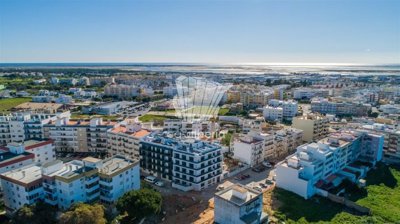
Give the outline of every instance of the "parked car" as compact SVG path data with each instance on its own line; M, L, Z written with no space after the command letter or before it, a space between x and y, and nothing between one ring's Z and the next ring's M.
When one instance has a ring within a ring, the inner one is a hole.
M226 189L225 188L223 185L219 185L216 189L219 191L222 190Z
M245 174L243 175L244 179L250 178L250 175L249 174Z
M259 186L254 186L253 189L257 191L262 192L263 191L262 188L258 187Z
M263 166L258 166L251 169L255 172L263 172L266 168Z
M272 185L273 183L273 181L269 179L266 179L265 182L265 184Z
M146 181L150 183L154 183L156 181L156 177L152 176L148 176L145 178L145 182Z
M272 168L272 166L269 162L265 161L262 163L265 167L270 168Z
M159 187L163 187L164 186L164 182L160 181L156 181L158 182L155 182L155 185Z

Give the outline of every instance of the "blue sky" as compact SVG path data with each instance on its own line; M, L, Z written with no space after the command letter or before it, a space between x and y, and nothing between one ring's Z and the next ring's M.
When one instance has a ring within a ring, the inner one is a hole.
M178 1L166 0L146 0L140 1L104 0L0 0L0 62L201 62L228 63L360 63L400 63L400 0L319 0L278 0L274 1L248 0L227 1L185 0Z

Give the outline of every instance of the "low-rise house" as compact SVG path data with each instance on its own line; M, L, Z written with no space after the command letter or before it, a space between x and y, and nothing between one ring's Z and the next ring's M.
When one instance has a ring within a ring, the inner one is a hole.
M227 188L215 193L214 200L214 222L220 224L236 224L259 223L268 223L268 215L263 212L263 194L247 186L236 184Z

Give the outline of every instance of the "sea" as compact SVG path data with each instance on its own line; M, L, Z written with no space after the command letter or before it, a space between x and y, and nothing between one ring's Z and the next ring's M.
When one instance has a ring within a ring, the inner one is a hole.
M330 75L332 74L351 75L400 75L400 64L355 64L333 63L252 63L224 64L202 63L0 63L0 70L9 69L58 69L76 68L91 69L116 69L124 71L166 72L179 72L202 73L229 74L236 74L243 75L248 74L253 75L272 74L276 73L283 74L308 73L314 73Z

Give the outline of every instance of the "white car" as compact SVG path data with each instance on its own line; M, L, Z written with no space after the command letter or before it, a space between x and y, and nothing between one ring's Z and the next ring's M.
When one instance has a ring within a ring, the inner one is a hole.
M268 162L264 161L262 164L266 167L268 168L272 168L272 165Z
M260 192L263 192L262 188L257 186L254 186L253 189Z
M159 187L163 187L164 186L164 182L160 181L156 181L158 182L155 182L155 185Z
M147 176L146 178L145 176L145 181L149 182L150 183L154 183L156 181L156 177L152 176Z

